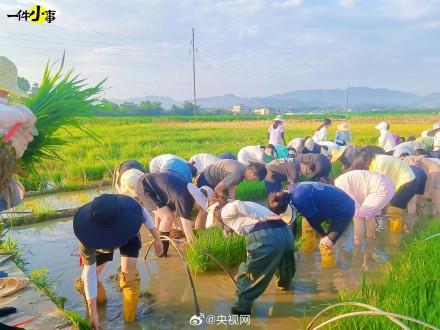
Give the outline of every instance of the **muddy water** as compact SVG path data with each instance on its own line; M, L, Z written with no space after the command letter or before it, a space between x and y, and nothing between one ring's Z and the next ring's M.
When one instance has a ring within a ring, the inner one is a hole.
M279 292L273 282L263 295L256 301L249 329L304 329L308 317L313 315L325 305L336 300L339 290L357 288L363 275L369 278L379 277L384 270L383 265L401 250L403 241L412 235L391 234L385 229L372 244L364 245L360 248L354 248L352 228L349 228L340 240L336 249L336 265L334 269L322 270L319 252L298 253L297 270L293 282L293 291L289 293ZM101 308L101 315L106 329L175 329L190 328L189 319L194 313L194 305L191 288L184 270L175 252L168 259L157 259L152 253L147 263L140 257L138 265L142 278L142 290L145 292L138 307L138 322L130 326L124 325L121 313L121 298L117 283L111 276L116 273L119 262L117 251L113 262L108 264L101 277L104 282L109 300L105 308ZM12 234L27 250L26 258L29 262L28 269L47 267L52 278L58 278L55 283L59 286L56 292L68 298L66 307L76 310L85 315L85 304L73 287L73 279L79 275L81 270L78 265L77 244L72 231L72 220L67 218L26 227L20 227L13 230ZM200 274L195 277L195 284L202 313L206 315L227 315L234 300L235 286L222 272L214 274ZM424 221L414 217L410 219L410 225L415 224L414 229ZM146 242L150 239L144 231L142 240Z

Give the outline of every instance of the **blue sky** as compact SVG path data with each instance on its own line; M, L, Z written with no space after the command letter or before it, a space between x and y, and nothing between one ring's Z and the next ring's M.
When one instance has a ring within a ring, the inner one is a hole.
M109 98L124 98L151 95L169 96L179 100L192 98L192 62L190 52L191 27L195 27L197 54L197 94L202 97L232 93L242 96L263 96L300 89L331 88L345 88L348 82L353 86L380 87L411 92L421 95L440 90L440 0L332 0L324 1L302 0L186 0L175 1L161 0L92 1L80 0L60 0L35 2L24 0L0 0L0 54L8 57L18 65L19 74L34 82L40 80L46 59L59 59L65 48L67 57L67 66L72 67L94 83L108 76L105 95ZM34 4L40 4L57 11L56 20L52 24L34 25L5 17L10 14L29 7Z

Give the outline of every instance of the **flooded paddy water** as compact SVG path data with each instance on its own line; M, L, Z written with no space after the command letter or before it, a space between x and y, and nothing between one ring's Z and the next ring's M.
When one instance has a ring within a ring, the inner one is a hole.
M306 327L307 320L330 302L336 301L340 290L357 288L365 275L367 279L378 278L387 269L383 265L395 256L403 247L402 242L412 236L391 233L385 228L371 244L354 247L352 227L349 228L337 244L335 255L335 268L322 270L319 250L298 253L296 265L297 270L292 285L292 291L287 293L277 290L273 281L266 291L255 303L249 329L302 329ZM115 252L114 262L109 263L99 278L104 282L108 298L106 306L101 309L101 318L106 329L175 329L192 328L188 321L195 312L192 290L184 268L176 252L172 250L171 257L158 259L151 250L148 260L144 262L145 246L138 262L138 268L141 274L143 295L139 304L137 322L130 325L124 324L122 315L121 296L118 284L114 277L119 265L119 254ZM66 308L73 309L86 316L86 309L83 299L74 289L73 280L80 275L81 269L78 262L78 244L72 229L72 218L65 218L33 225L14 228L11 232L12 238L18 240L21 246L26 247L26 257L29 269L46 267L58 285L57 293L68 298ZM205 315L229 315L230 308L234 301L235 286L223 272L193 275L201 312ZM65 193L48 196L34 197L32 203L42 198L49 201L57 201L59 208L76 207L88 201L99 192L88 191L79 193ZM416 228L423 225L423 218L414 217L408 219L410 227ZM144 244L150 240L146 230L142 227L142 236ZM207 328L203 325L197 328Z

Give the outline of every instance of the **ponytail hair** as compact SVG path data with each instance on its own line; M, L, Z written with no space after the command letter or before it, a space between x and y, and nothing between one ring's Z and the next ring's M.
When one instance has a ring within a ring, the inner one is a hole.
M316 131L318 131L325 126L331 125L332 123L331 119L327 118L325 118L321 125L319 127Z

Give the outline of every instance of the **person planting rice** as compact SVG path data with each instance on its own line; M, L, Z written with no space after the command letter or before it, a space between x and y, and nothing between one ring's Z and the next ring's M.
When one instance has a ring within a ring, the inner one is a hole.
M347 122L343 122L337 126L337 130L335 135L334 142L340 146L347 146L351 144L352 142L352 136L349 125Z
M332 121L330 119L326 118L323 122L318 128L315 132L312 138L314 141L314 142L319 144L320 142L325 141L327 140L328 130L328 128L332 125Z
M375 126L375 129L379 130L380 134L379 138L378 139L378 146L384 149L387 153L393 150L393 149L396 145L396 142L394 138L392 133L389 131L390 125L386 122L381 122Z
M283 125L284 119L279 115L277 115L272 121L272 123L268 130L268 140L269 140L268 144L271 145L277 146L278 145L286 145L284 134L284 129Z
M139 232L142 222L146 221L141 207L138 202L128 196L112 194L103 194L80 208L74 216L73 227L75 235L79 241L83 266L82 277L83 288L90 320L93 329L102 329L97 310L97 303L102 303L106 301L106 295L102 283L98 281L98 277L107 262L113 260L113 251L119 249L121 256L121 267L119 285L122 290L123 302L123 313L125 321L132 322L136 319L136 311L140 289L140 277L136 265L141 245L141 240Z
M152 159L149 164L149 169L151 173L159 173L172 172L176 173L185 179L188 183L192 181L194 175L196 174L197 170L190 164L185 160L175 155L169 154L163 154Z
M277 272L277 287L283 290L289 290L295 271L294 246L294 238L292 232L286 223L278 216L262 205L252 202L235 201L227 202L223 197L210 199L208 211L207 227L221 225L226 236L233 232L246 238L247 259L240 264L237 276L237 288L236 292L237 300L231 308L232 314L245 315L250 315L253 302L265 291L273 277Z
M13 176L21 172L19 160L23 155L28 145L33 139L37 132L35 128L36 118L29 108L22 105L16 105L12 106L8 105L7 98L9 94L20 95L25 94L19 88L17 84L17 68L14 63L5 57L0 56L0 159L0 212L16 206L20 203L24 195L24 189Z
M300 213L318 233L321 237L320 243L320 247L326 249L332 249L334 245L345 230L351 221L355 212L355 202L345 192L338 188L331 185L315 182L302 182L290 185L288 189L284 191L271 193L268 197L267 204L270 210L276 214L280 215L286 212L287 208L290 204L294 212ZM329 220L330 224L327 231L323 230L322 223Z
M267 172L265 165L257 163L246 166L241 163L241 162L233 160L220 160L207 167L197 178L196 183L198 187L207 186L213 189L217 195L223 195L226 190L230 199L235 199L235 193L236 187L241 181L245 180L254 181L258 180L263 181L266 176Z
M264 180L266 191L268 193L282 190L282 182L286 181L291 184L298 181L301 167L300 163L297 159L287 158L285 159L280 159L271 161L270 163L266 165L267 174Z
M412 167L418 167L423 169L427 176L427 180L424 194L424 198L431 199L435 207L433 213L438 214L440 211L440 163L433 159L428 158L425 156L409 156L403 158L403 161ZM417 201L413 201L414 204ZM414 206L412 208L414 211Z
M146 172L143 166L136 160L128 160L119 164L115 169L113 176L113 186L120 194L121 186L121 178L123 174L127 171L132 169L136 169L144 173Z
M208 153L200 153L193 156L189 159L188 163L193 166L197 169L197 173L201 173L207 167L213 163L221 159L216 156Z
M329 159L325 156L321 154L301 154L294 158L300 162L300 170L302 175L307 177L314 181L319 181L323 177L328 177L331 170L331 164Z
M354 242L356 246L360 245L364 236L368 238L374 238L376 224L375 217L381 214L382 210L386 207L393 197L395 192L394 184L390 178L380 174L363 170L354 170L343 174L335 179L335 186L347 193L355 202L355 212L353 220L354 228Z
M391 221L398 223L403 223L403 212L406 208L410 200L417 194L424 191L424 186L426 182L426 174L422 171L418 170L414 171L402 160L391 156L374 154L368 150L360 149L354 157L351 167L353 169L367 170L387 176L392 180L396 188L396 192L390 203L390 205L387 210Z
M239 150L237 157L237 160L241 163L245 165L249 165L252 163L266 163L276 158L278 158L276 154L276 148L270 144L266 146L259 146L261 145L253 146L247 146Z
M403 142L397 145L393 148L393 156L399 158L403 156L401 155L408 155L410 156L414 154L415 150L420 149L423 147L415 140L411 141Z
M304 138L295 138L290 141L288 145L289 149L293 150L293 155L296 156L300 154L307 154L309 153L320 154L322 149L320 145L314 142L312 138L308 137Z
M318 144L321 146L321 154L325 155L327 157L331 157L333 150L335 150L339 149L340 146L336 143L332 141L323 141Z
M188 184L182 177L175 173L170 172L166 173L149 173L141 175L137 180L136 191L136 197L146 209L154 213L159 220L158 228L160 235L169 237L172 226L176 219L176 216L180 218L181 224L187 241L191 243L195 241L192 224L191 212L194 206L205 211L206 211L206 202L198 200L195 202L190 190L196 187L192 184ZM169 245L169 241L163 241L164 251L162 256L167 257ZM208 195L212 195L213 191L207 187L202 187ZM200 220L196 222L196 228L204 228L204 222L200 224Z

